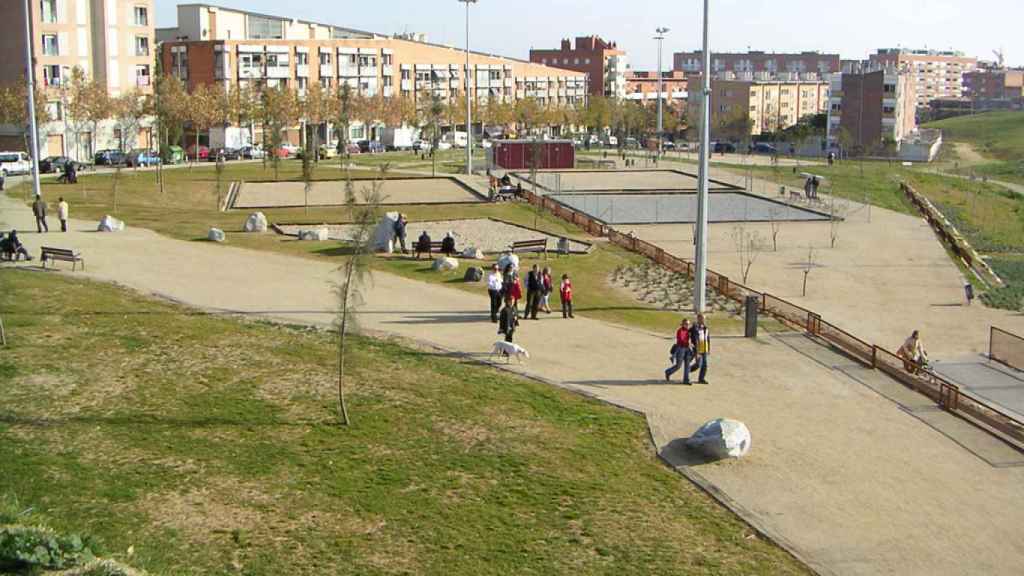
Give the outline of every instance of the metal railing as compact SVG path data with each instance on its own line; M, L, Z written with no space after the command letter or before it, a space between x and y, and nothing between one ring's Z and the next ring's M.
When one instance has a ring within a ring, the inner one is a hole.
M1008 413L960 390L959 386L928 370L909 372L903 359L883 348L869 343L826 321L817 313L767 293L763 293L730 280L727 276L708 269L707 285L730 299L741 302L751 295L761 299L761 310L785 324L822 339L866 366L884 372L898 382L928 397L943 409L984 429L1024 452L1024 422ZM623 234L610 226L549 198L526 191L525 196L530 204L536 205L598 237L606 237L611 243L643 256L672 271L694 279L694 263L668 253L659 247L630 234ZM1013 367L1024 366L1024 339L992 326L989 357Z

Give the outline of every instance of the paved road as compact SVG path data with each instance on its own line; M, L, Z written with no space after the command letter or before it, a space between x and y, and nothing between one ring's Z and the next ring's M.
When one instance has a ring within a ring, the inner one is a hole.
M717 338L709 386L666 385L661 379L669 342L666 338L581 317L574 320L547 317L524 323L519 341L532 352L529 362L511 369L645 413L658 449L670 461L705 480L744 513L744 517L790 547L816 570L829 574L1006 574L1024 572L1024 540L1018 536L1024 519L1024 468L997 468L843 370L834 359L774 337L756 340ZM176 241L133 227L120 234L95 234L92 223L74 221L68 235L23 235L34 254L42 243L81 248L88 257L89 272L77 274L169 297L200 308L241 311L312 324L328 324L333 301L330 282L339 276L331 264L204 243ZM423 342L484 359L497 335L486 317L486 297L377 273L360 316L364 329ZM704 421L722 416L744 420L753 432L753 451L745 460L706 464L692 462L678 445ZM0 202L0 221L25 229L33 228L27 208L4 197ZM585 309L587 291L599 288L579 286L579 306Z

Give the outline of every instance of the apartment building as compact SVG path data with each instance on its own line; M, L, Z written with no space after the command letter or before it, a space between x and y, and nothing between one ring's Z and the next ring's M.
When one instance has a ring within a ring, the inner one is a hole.
M988 68L990 69L979 69L964 73L963 82L963 97L967 99L989 101L1008 100L1012 101L1024 99L1024 69Z
M798 53L771 53L760 51L750 51L743 53L711 53L712 78L723 76L723 73L731 73L742 79L757 78L767 80L778 74L787 73L800 75L813 74L822 79L828 74L840 72L840 58L838 54L830 54L811 51ZM703 74L703 50L689 52L678 52L673 55L673 69L689 74Z
M915 80L910 72L902 72L892 67L879 67L868 64L860 69L832 76L827 139L830 147L837 148L860 147L869 153L876 152L887 141L895 142L898 147L913 137L916 130L916 119L915 112L918 102L913 84ZM843 138L842 133L849 135Z
M256 88L282 86L302 91L315 84L328 88L349 85L355 93L370 97L408 97L422 106L426 97L436 96L449 103L465 99L465 52L455 47L427 43L406 35L394 37L332 25L223 8L204 4L178 5L178 27L159 30L163 70L191 85L220 83L226 88L233 85ZM471 93L477 105L493 100L508 102L530 97L543 105L585 106L587 95L586 74L494 55L471 52L469 76ZM215 129L210 135L212 144L240 145L249 135L237 130L220 133ZM350 139L372 138L377 126L352 125ZM322 137L331 142L333 127L328 126ZM290 131L286 138L298 144L298 132Z
M795 125L804 116L824 113L827 109L829 98L829 84L821 81L772 81L750 80L720 80L711 78L711 117L712 137L717 139L720 126L729 121L744 117L751 120L751 136L779 131ZM699 125L700 105L688 106L689 125ZM698 75L687 78L692 86L700 86L702 81ZM692 91L696 95L699 99L699 91Z
M151 93L151 81L155 52L152 0L32 0L30 4L34 79L47 96L47 111L52 121L39 126L41 155L68 155L84 161L90 160L96 148L150 146L151 128L145 122L139 134L121 135L111 121L99 123L95 134L79 132L76 137L67 123L61 91L67 84L75 67L79 68L88 76L102 82L113 96L135 90L141 93ZM10 0L4 4L4 18L0 20L0 52L8 57L0 60L0 84L25 82L24 56L25 52L24 3ZM23 127L0 127L0 148L24 149Z
M876 68L891 68L911 75L915 92L916 105L921 108L926 108L932 99L941 98L959 98L963 96L963 82L964 74L978 68L977 58L965 56L962 52L921 49L891 48L881 49L869 56L869 63Z
M615 42L608 42L597 36L575 37L575 45L571 39L563 39L559 49L531 49L529 59L535 63L585 73L588 78L590 95L624 98L627 92L628 58L626 52L618 48Z
M658 75L656 71L639 71L631 70L627 72L625 99L644 103L649 102L657 103L659 86ZM675 105L684 105L687 97L687 80L684 73L679 71L662 71L661 84L661 98L666 102Z

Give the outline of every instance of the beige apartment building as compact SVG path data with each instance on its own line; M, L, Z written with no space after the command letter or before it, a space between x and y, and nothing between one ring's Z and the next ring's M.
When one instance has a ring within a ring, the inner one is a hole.
M178 5L178 27L158 30L164 70L191 85L216 83L257 88L282 86L302 91L315 84L328 88L346 84L362 96L407 97L420 104L433 94L450 103L465 99L465 50L423 41L421 36L390 36L327 24L229 9L203 4ZM587 97L587 74L494 55L471 51L469 67L470 91L477 106L492 100L508 102L530 97L542 105L585 106ZM210 131L211 145L240 146L255 137L240 126ZM354 123L350 140L373 139L383 126ZM335 139L330 124L322 136L328 142ZM298 134L293 131L287 137L297 144Z
M892 49L880 49L869 57L870 64L877 68L891 68L909 74L912 78L917 107L926 108L932 99L959 98L963 96L963 86L964 74L977 69L977 58L965 56L962 52L919 49L894 48Z
M785 129L794 125L805 116L823 113L827 110L829 98L829 83L820 81L720 80L711 78L711 116L712 138L717 138L717 127L727 121L739 118L749 118L751 122L751 136ZM690 125L699 125L700 105L688 107ZM702 81L700 75L688 76L690 86L700 86ZM699 91L691 90L690 94L699 97Z
M712 78L723 77L723 73L730 73L741 79L751 79L755 74L760 79L767 79L772 76L785 73L801 75L816 75L823 78L828 74L840 71L840 58L838 54L829 54L812 51L796 53L773 53L761 51L749 51L742 53L711 53ZM688 52L678 52L673 55L673 68L691 75L703 73L703 50Z
M67 155L85 161L91 160L93 152L98 148L149 147L151 140L151 129L146 122L137 134L120 134L111 121L99 123L95 134L73 130L67 121L62 93L76 67L105 85L112 96L135 90L141 93L151 93L151 78L155 54L152 0L33 0L29 4L31 13L32 53L35 64L34 79L47 97L47 111L51 121L39 126L40 156ZM24 3L17 0L6 0L0 26L0 52L7 57L0 59L0 84L25 82L24 56L25 52ZM24 149L23 126L0 127L0 149Z

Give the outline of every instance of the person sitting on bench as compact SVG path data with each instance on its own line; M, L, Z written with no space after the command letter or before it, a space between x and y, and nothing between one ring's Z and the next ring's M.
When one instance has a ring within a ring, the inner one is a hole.
M441 251L444 255L448 256L452 256L456 252L455 245L455 239L452 232L448 231L442 241L441 247Z
M415 250L417 258L421 253L430 254L431 252L431 239L428 233L424 230L418 239L416 245Z

